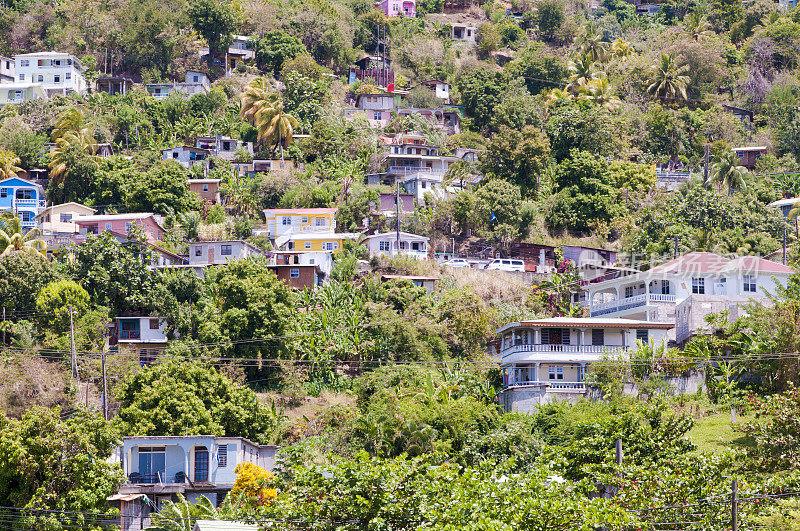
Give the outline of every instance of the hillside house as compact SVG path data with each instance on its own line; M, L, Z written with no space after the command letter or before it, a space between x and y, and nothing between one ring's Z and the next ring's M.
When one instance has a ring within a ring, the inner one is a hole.
M450 104L450 85L443 81L433 79L421 82L419 85L423 86L431 90L435 97L446 104Z
M381 192L379 195L379 201L375 204L371 206L371 211L381 216L390 217L395 217L397 212L398 196L400 204L400 214L401 216L413 213L414 209L414 203L415 195L408 193L402 193L398 194L389 192Z
M476 42L477 32L477 28L469 24L461 23L454 23L450 25L451 29L451 40L463 42L474 43Z
M788 216L792 209L796 207L800 202L800 198L796 197L792 198L786 198L775 201L769 204L768 206L780 209L780 210L784 217L788 217Z
M0 211L9 211L15 214L21 221L21 228L26 231L39 225L35 217L46 207L45 192L42 186L31 181L17 177L0 180Z
M767 146L756 146L754 147L742 147L732 148L732 150L737 156L739 160L739 164L750 170L754 169L759 159L766 155L767 151Z
M248 242L240 240L231 240L227 241L213 241L189 242L189 265L222 265L233 260L245 259L254 256L267 256L267 252L259 248Z
M333 268L334 261L332 252L328 251L308 251L304 250L290 251L285 251L277 250L272 252L270 259L270 265L296 265L305 266L309 265L319 267L319 271L324 278L330 275Z
M725 111L735 116L740 119L746 130L750 131L752 128L754 114L753 111L732 106L723 104L722 106Z
M392 119L396 109L395 101L396 96L392 94L360 94L356 96L354 109L344 109L345 117L352 117L358 115L365 115L371 127L381 128L387 126Z
M440 278L437 276L403 275L383 274L385 275L381 275L381 281L386 282L391 280L408 281L417 287L425 288L427 292L430 295L435 289L436 284Z
M2 56L0 56L0 84L12 83L16 80L15 73L15 63L14 59Z
M226 77L240 65L250 63L255 60L255 43L251 37L239 35L232 35L232 43L224 53L220 53L214 56L213 61L214 64L223 66ZM199 54L202 61L207 61L207 57L210 52L208 47L200 47Z
M354 233L312 232L301 233L286 233L280 236L275 239L275 245L278 250L287 251L335 252L342 248L345 240L357 240L360 234Z
M418 115L423 117L435 128L449 135L460 133L460 123L461 117L457 110L445 108L433 109L407 107L397 108L397 115L401 117L408 117L412 115Z
M73 236L79 232L79 227L75 224L74 219L80 216L90 216L94 214L96 210L78 203L72 202L50 206L45 208L37 215L36 220L40 229L44 235L64 236Z
M144 366L152 363L156 357L163 353L167 346L168 339L165 333L166 319L162 317L138 316L117 317L109 333L109 345L116 348L120 351L138 358L140 364Z
M190 168L196 165L202 166L205 170L209 168L209 159L211 152L207 149L191 146L177 146L177 147L161 150L162 160L173 160L186 168Z
M585 288L591 317L617 317L670 323L675 326L675 336L669 338L682 344L701 329L697 327L704 316L723 309L737 315L741 315L742 307L752 300L767 302L765 292L775 292L776 283L784 285L794 271L791 267L753 256L744 256L732 259L706 252L692 252L645 271L588 284Z
M195 143L195 147L207 150L211 156L217 157L232 162L235 160L237 151L242 150L246 152L251 156L253 155L253 143L222 136L212 136L208 137L198 137Z
M187 182L188 182L190 191L195 193L202 199L214 204L220 203L219 187L221 180L219 179L188 179Z
M220 505L235 483L236 477L234 470L239 463L252 463L267 470L274 470L277 447L256 444L242 437L220 437L209 435L188 435L184 436L152 436L122 437L122 444L114 451L112 459L120 463L125 478L117 494L109 497L109 501L120 509L119 525L121 531L140 531L151 524L150 515L165 501L177 501L178 493L194 503L203 494L216 506Z
M427 259L429 254L429 238L401 231L399 235L399 247L398 244L398 236L396 232L388 232L376 234L365 237L364 244L367 248L371 256L376 256L380 255L389 256L407 256L422 260Z
M81 242L91 235L106 231L112 231L120 235L127 235L135 226L142 230L149 244L162 241L165 231L153 213L128 213L126 214L117 214L95 215L73 217L73 221L78 227L77 241Z
M490 352L499 362L503 379L503 390L500 396L500 402L507 411L532 412L538 405L559 400L575 401L588 395L583 378L591 365L607 356L626 357L639 341L657 346L668 343L667 332L674 324L615 318L582 318L558 317L553 318L510 323L497 330L498 340L490 345Z
M14 82L10 83L4 83L0 84L0 106L7 104L19 104L27 101L36 100L45 100L48 98L46 89L43 84L39 83L25 82Z
M209 92L210 88L210 82L206 74L199 72L187 71L184 82L180 83L173 82L146 84L145 88L150 95L157 99L164 99L173 93L180 93L190 97L196 94L203 94Z
M83 76L81 62L72 54L57 52L38 52L14 56L15 64L14 69L17 83L33 83L40 84L44 89L48 98L54 95L65 95L75 92L81 94L87 91L87 84Z
M336 217L337 208L312 208L308 209L265 209L264 213L267 227L267 235L272 239L288 234L311 233L334 233L336 228Z
M403 16L412 18L416 16L416 0L383 0L375 2L375 7L385 15L388 17L396 17Z
M357 80L367 83L372 83L379 87L387 87L395 82L395 75L391 68L391 62L388 57L374 56L368 56L354 62L355 66L350 68L348 82L353 85Z
M131 91L133 88L134 83L132 79L122 76L102 76L97 78L95 85L95 90L98 92L104 92L110 95L124 95Z
M290 288L302 290L303 289L312 289L323 284L325 276L319 265L309 264L287 264L275 263L268 266L276 275L279 279L285 282Z

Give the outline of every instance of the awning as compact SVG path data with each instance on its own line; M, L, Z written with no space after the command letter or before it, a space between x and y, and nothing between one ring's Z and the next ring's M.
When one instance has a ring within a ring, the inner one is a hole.
M140 493L138 494L115 494L111 496L107 497L107 501L131 501L146 496Z

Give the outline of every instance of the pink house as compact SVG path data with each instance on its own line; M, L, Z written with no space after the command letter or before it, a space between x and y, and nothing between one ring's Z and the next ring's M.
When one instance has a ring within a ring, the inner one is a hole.
M78 227L77 241L82 242L89 235L109 230L119 234L127 234L133 226L138 226L144 233L149 243L162 241L165 231L152 213L130 213L128 214L117 214L81 216L72 219Z
M403 16L412 17L416 16L416 0L383 0L375 3L375 7L383 12L386 16L391 17Z

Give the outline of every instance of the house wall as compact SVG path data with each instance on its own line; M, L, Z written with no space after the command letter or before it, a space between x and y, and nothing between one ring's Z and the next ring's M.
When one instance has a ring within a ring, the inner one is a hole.
M35 218L45 205L45 199L40 187L19 178L13 178L0 181L0 211L14 211L21 220L21 225L24 230L38 226L38 222ZM16 199L17 191L30 191L31 195L31 199Z
M189 187L190 191L195 193L202 199L204 199L212 203L218 203L219 195L219 182L195 182L189 181ZM208 188L204 191L204 186Z
M187 168L188 168L196 164L207 165L209 154L204 152L198 152L183 148L184 147L177 147L172 149L162 151L162 160L172 160Z
M387 233L385 234L377 235L367 238L364 242L368 249L371 255L386 254L397 254L397 243L395 233ZM401 234L401 245L405 242L405 248L400 250L401 254L418 255L423 255L418 257L422 258L427 256L427 245L426 241L420 238L415 238ZM389 250L381 249L381 242L386 242L389 246ZM413 250L413 243L418 244L418 250Z
M15 74L14 70L15 66L15 63L13 59L2 56L0 56L0 83L13 83L15 80Z
M362 110L385 110L390 111L395 109L395 96L373 95L360 96L357 107Z
M79 228L79 233L81 237L85 238L87 234L87 227L91 225L97 225L98 233L109 230L122 234L128 234L128 224L134 224L142 229L148 241L152 242L159 241L163 238L163 232L151 217L143 219L115 219L104 221L87 221L75 220Z
M0 105L11 103L14 104L37 99L47 99L47 94L45 89L41 85L29 86L20 85L14 86L13 85L5 86L0 85Z
M328 232L334 232L336 227L335 218L335 211L331 212L312 212L304 213L295 211L277 212L278 211L265 210L265 216L267 227L267 234L271 237L280 236L290 231L296 233L307 231ZM284 221L287 217L289 221Z
M292 288L300 289L307 288L312 288L317 285L317 279L316 266L310 265L293 265L272 265L268 267L275 272L278 278L284 281ZM290 277L293 270L300 276L294 278Z
M231 241L233 242L194 242L190 243L189 256L189 264L224 264L232 260L244 259L252 255L257 255L261 254L244 243ZM232 253L228 255L222 255L222 245L229 245Z
M334 237L322 239L305 239L300 236L289 242L294 244L293 251L312 251L316 252L327 251L325 252L337 251L342 248L344 239L340 237ZM332 250L325 248L329 244L333 244L334 248Z
M80 216L86 216L94 214L94 210L90 208L79 205L61 204L63 205L56 205L47 210L42 218L40 218L39 228L45 233L52 233L75 234L79 231L78 226L72 221L65 222L61 220L61 214L69 215L73 218Z

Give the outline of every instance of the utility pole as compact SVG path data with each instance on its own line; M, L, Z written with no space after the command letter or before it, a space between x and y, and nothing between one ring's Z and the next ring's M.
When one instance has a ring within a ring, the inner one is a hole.
M786 230L784 227L783 234L783 251L782 262L785 266L786 262L786 253L787 249L786 242Z
M709 147L710 149L709 143L705 145L704 169L704 173L703 186L706 187L708 182L709 166Z
M676 259L678 255L678 241L679 239L676 235L674 238L674 248L673 259Z
M615 443L616 457L616 463L617 465L621 465L623 460L623 443L622 439L616 439Z
M102 353L101 364L102 362L103 395L102 402L104 419L108 421L108 402L106 366L106 354L105 349Z
M738 487L736 479L732 479L732 487L731 510L731 527L732 531L738 531Z
M5 307L3 307L2 314L2 322L3 320L2 327L2 344L4 348L6 341L5 323L6 311Z
M77 369L77 365L75 349L74 332L73 314L73 310L72 306L69 306L70 324L70 341L71 363L73 378L78 378Z
M397 254L400 255L400 205L400 184L401 183L397 182L396 197L396 236Z

